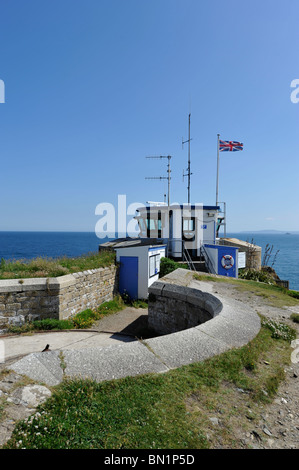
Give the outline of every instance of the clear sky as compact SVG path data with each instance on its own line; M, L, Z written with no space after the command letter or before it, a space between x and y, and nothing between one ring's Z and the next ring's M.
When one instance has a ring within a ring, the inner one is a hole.
M0 230L56 230L93 231L98 218L94 210L99 203L108 202L117 206L117 195L126 195L128 205L135 202L162 201L167 190L166 180L145 180L149 176L166 176L166 161L150 160L145 156L172 155L171 202L187 203L187 181L181 178L187 167L188 145L182 146L182 138L188 138L188 115L191 111L191 199L193 203L216 204L217 132L224 139L244 142L243 152L220 153L219 200L227 203L227 231L268 229L299 230L299 162L299 104L291 101L291 81L299 78L299 0L276 1L270 0L243 2L235 0L11 0L2 0L0 7L0 78L5 84L5 103L0 103Z

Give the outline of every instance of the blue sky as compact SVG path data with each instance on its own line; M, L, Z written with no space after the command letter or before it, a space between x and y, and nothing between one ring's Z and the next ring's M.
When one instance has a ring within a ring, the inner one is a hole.
M220 153L219 199L227 203L227 231L268 229L299 230L298 191L299 105L291 102L291 81L299 77L298 59L299 41L299 6L297 0L261 2L179 0L5 0L0 5L0 78L5 84L5 103L0 105L0 146L1 178L0 230L64 230L93 231L98 218L94 210L99 203L108 202L117 206L117 195L126 195L127 203L163 200L167 187L166 181L145 180L145 176L166 176L166 161L145 159L151 155L172 155L171 202L187 202L187 181L182 181L182 172L187 169L188 147L182 148L182 137L188 138L188 115L191 111L191 199L193 203L215 204L217 147L217 132L224 139L244 142L244 152Z

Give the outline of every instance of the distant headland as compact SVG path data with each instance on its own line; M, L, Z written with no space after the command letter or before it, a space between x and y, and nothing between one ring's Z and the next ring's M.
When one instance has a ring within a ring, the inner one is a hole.
M290 231L272 230L262 230L254 231L249 230L245 231L237 232L241 234L243 233L251 233L268 234L299 234L299 231Z

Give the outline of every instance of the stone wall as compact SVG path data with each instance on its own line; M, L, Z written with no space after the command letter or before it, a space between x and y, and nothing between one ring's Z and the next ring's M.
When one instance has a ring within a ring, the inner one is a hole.
M103 302L111 300L118 290L118 278L116 265L111 267L95 269L54 278L43 278L11 280L0 280L0 329L5 328L6 324L19 325L31 320L50 318L65 319L88 308L94 308L98 306Z
M148 321L148 326L158 334L168 334L195 327L213 318L221 312L222 308L222 303L215 296L197 289L172 283L172 273L151 284L149 288Z

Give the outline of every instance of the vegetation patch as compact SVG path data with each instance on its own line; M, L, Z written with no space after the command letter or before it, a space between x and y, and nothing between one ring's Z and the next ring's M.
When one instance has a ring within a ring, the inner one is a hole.
M96 449L178 449L233 448L246 447L243 440L244 434L254 430L259 418L261 404L271 402L284 375L284 366L290 362L290 343L282 336L274 337L270 328L263 322L260 332L249 344L241 348L231 350L211 359L179 368L163 374L151 374L97 383L90 380L65 380L53 390L53 395L43 404L39 406L37 413L26 420L19 422L5 448Z
M291 344L292 340L296 339L296 331L285 324L281 322L277 322L272 319L267 318L263 318L262 321L262 326L269 329L271 333L272 338L282 339L289 342Z
M293 313L290 317L293 322L298 323L299 323L299 314Z
M174 260L164 257L162 257L160 261L160 277L164 277L166 275L179 268L188 269L188 265L186 264L175 262Z
M275 280L273 276L269 273L265 271L245 268L246 269L240 269L238 275L240 279L252 280L254 281L263 282L269 284L275 285Z
M213 281L214 282L227 283L233 286L241 292L248 292L265 298L268 302L270 304L279 308L279 307L299 305L298 301L299 297L299 292L291 290L275 285L252 280L237 279L231 278L227 278L223 276L214 276L194 273L193 277L197 280L207 282Z
M93 269L97 269L103 267L107 267L115 263L115 251L100 251L102 252L90 253L83 256L72 258L66 257L54 258L43 258L41 257L30 260L5 260L2 258L0 262L0 279L19 279L28 278L51 277L56 277L77 272Z

